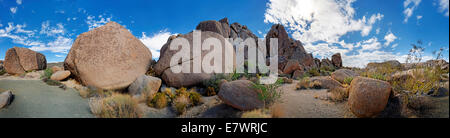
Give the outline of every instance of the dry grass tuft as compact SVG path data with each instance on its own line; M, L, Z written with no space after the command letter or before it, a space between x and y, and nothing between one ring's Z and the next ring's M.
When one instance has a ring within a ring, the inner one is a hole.
M121 94L117 93L113 93L111 96L103 98L91 98L89 102L90 107L93 114L100 118L138 118L142 116L142 112L138 106L138 102L129 95Z
M337 88L330 89L331 97L330 95L330 100L337 102L341 102L345 101L348 97L348 89L346 88L341 88L337 87Z
M283 107L279 104L274 104L271 108L271 114L272 118L283 118L285 115L285 111Z
M271 118L271 115L269 113L262 111L264 110L258 109L256 110L244 112L241 116L241 118Z

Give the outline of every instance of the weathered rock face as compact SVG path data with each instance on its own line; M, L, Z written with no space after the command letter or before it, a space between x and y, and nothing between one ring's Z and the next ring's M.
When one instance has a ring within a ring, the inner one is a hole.
M46 59L44 55L26 48L14 47L15 48L8 49L6 53L4 64L4 67L6 71L10 74L21 74L27 72L25 71L40 70L45 69L47 65Z
M191 86L198 85L202 84L204 80L210 79L215 73L204 73L204 71L200 72L202 73L173 73L170 64L171 59L176 53L181 50L170 50L168 49L173 39L177 37L181 37L186 39L189 43L191 52L189 60L183 61L179 63L186 62L190 62L191 72L193 71L193 67L194 65L193 60L203 60L203 57L211 52L213 50L202 50L201 57L195 56L197 57L192 57L192 52L194 48L193 41L193 32L185 35L172 36L168 41L161 49L161 56L155 66L155 72L157 76L161 76L162 80L166 83L167 86L174 87L186 87ZM209 38L216 38L221 41L222 47L222 59L225 60L225 58L230 57L234 59L234 51L232 46L223 36L219 34L214 32L207 31L205 32L201 32L201 44L205 40ZM223 65L222 66L222 71L226 70L225 69L225 61L222 61ZM226 55L228 50L230 54ZM224 45L228 45L227 47ZM212 64L214 64L211 60ZM235 67L233 64L233 68Z
M332 58L332 63L335 67L340 68L342 67L342 61L341 54L339 53L337 53L333 55Z
M105 25L82 34L78 36L65 60L64 65L65 69L70 71L76 79L84 85L88 86L92 86L103 89L109 90L126 88L138 77L146 73L152 59L152 55L148 48L138 39L134 36L126 29L120 25L114 22L110 22Z
M300 41L289 38L289 37L285 29L282 25L277 24L272 26L271 30L267 33L266 38L266 48L270 50L270 38L278 38L278 45L279 65L279 69L284 69L284 66L287 64L288 60L296 60L302 65L306 68L314 65L314 59L312 55L313 54L308 54L305 50L302 43Z
M13 99L13 95L11 91L7 91L3 92L0 92L0 109L5 107L11 104Z
M58 71L52 74L50 78L52 80L60 81L65 79L69 77L71 73L70 71L66 71L62 70L63 71Z
M204 21L199 24L196 28L196 30L207 31L215 32L221 34L224 38L228 38L230 35L230 28L227 17L223 19L219 21L220 22L214 20Z
M316 82L314 81L320 82L322 88L326 89L343 88L342 84L339 82L333 79L329 76L320 76L316 77L312 77L310 78L310 82Z
M324 67L328 66L329 67L334 66L331 61L327 58L323 59L322 60L320 66L320 67Z
M283 71L284 74L290 74L297 70L302 70L302 69L298 61L296 60L291 60L287 62Z
M144 96L150 96L158 92L159 88L160 88L162 83L161 79L155 77L143 75L139 77L129 86L128 91L131 95L139 97L143 96L145 98Z
M349 96L348 103L352 112L359 117L373 117L383 111L387 104L391 92L391 88L390 83L379 80L361 77L355 77L352 82L349 89Z
M218 95L220 99L226 103L226 104L243 111L253 110L255 109L262 108L264 104L263 101L259 100L258 97L258 92L257 90L252 88L252 82L247 80L239 80L235 81L229 82L222 84Z
M342 83L344 83L344 80L349 77L355 78L354 77L358 76L359 75L351 70L345 69L340 69L336 71L331 74L331 77L336 80Z

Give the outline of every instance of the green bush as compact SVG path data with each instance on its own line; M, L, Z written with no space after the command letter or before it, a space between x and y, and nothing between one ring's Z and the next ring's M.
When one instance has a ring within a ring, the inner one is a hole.
M267 105L271 104L278 100L281 96L281 92L276 89L283 83L282 79L278 79L274 84L263 84L253 83L252 88L257 90L259 91L258 96L259 100L263 101L264 105L264 110L266 106Z
M346 77L343 82L345 83L343 84L347 84L350 85L353 79L353 77Z
M202 103L202 99L200 94L197 92L192 90L189 92L189 96L190 102L194 105L200 105Z
M50 68L46 68L48 69L45 69L43 74L41 75L41 79L50 79L50 77L51 77L53 73L51 69Z
M321 75L318 69L317 68L313 68L309 70L308 73L309 74L312 76L320 76Z
M147 105L151 107L154 107L159 109L164 108L166 107L168 103L166 94L164 93L157 93L153 96L148 96L149 100L147 100ZM151 98L152 97L154 98Z
M0 69L0 76L6 74L6 72L3 68L1 71Z

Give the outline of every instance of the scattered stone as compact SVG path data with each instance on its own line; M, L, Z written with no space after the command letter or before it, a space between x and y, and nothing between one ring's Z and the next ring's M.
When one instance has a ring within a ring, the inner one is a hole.
M295 70L292 76L293 79L300 79L304 73L304 72L300 70L296 70L296 72Z
M391 93L391 85L387 82L379 80L369 78L361 77L355 77L352 82L349 89L349 97L348 102L350 109L356 116L361 117L373 117L377 115L384 110L387 104L389 97Z
M351 77L353 78L359 75L354 72L354 71L346 69L340 69L336 71L331 74L331 77L336 80L340 82L340 83L344 83L344 81L345 79Z
M71 72L69 71L58 71L54 73L53 73L50 78L51 80L60 81L61 81L67 78L71 75Z
M14 96L11 91L7 91L0 93L0 109L5 107L11 104L13 100Z
M130 33L127 29L115 22L110 22L102 26L94 29L88 32L83 33L78 36L65 60L64 65L65 69L70 71L76 80L87 86L91 85L106 90L114 90L127 88L138 77L145 74L148 69L152 59L152 55L148 48L138 39Z
M45 56L42 54L31 50L26 48L14 47L7 50L5 58L4 65L3 65L7 73L12 74L22 74L26 72L26 71L41 70L45 69L47 64Z
M253 83L251 81L243 80L238 80L236 81L228 82L222 85L222 87L221 87L218 95L221 100L228 105L243 111L253 110L255 109L262 108L264 104L263 101L259 100L258 97L258 92L257 90L252 88Z

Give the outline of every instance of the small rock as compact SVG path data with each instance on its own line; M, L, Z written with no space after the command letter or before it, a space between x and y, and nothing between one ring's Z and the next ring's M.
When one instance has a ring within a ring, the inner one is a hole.
M162 81L158 78L150 76L143 75L139 77L130 85L130 86L128 89L129 93L134 96L142 98L146 98L144 97L141 96L149 96L154 94L158 92L158 91L161 86Z
M0 94L0 109L5 107L11 104L13 100L14 96L11 91L7 91Z
M331 77L336 80L342 83L344 83L344 80L349 77L353 77L352 78L357 76L359 75L354 72L350 70L346 69L340 69L336 71L331 74Z
M253 83L251 81L245 80L238 80L236 81L228 82L222 85L222 87L221 87L218 95L221 100L226 104L243 111L253 110L255 109L262 108L264 104L263 101L259 100L258 97L258 92L257 90L252 88Z

